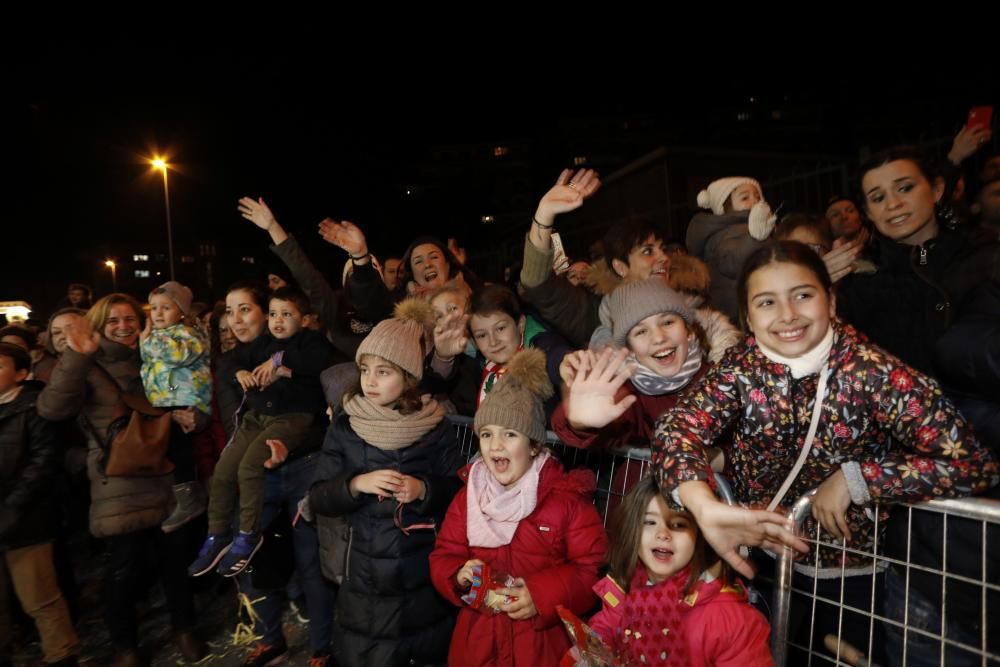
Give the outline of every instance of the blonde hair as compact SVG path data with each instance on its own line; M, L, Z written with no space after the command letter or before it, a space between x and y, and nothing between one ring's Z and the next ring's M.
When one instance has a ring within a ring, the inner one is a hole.
M139 320L140 329L144 328L146 315L142 306L136 299L129 295L121 293L112 293L101 298L87 311L85 316L92 328L103 336L103 332L109 318L112 307L123 303L131 307Z

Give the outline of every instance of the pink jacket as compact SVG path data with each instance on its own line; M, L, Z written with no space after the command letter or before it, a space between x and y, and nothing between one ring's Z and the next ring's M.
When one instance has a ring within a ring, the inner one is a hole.
M690 571L686 568L666 581L649 586L645 568L639 563L627 594L612 578L606 577L593 587L603 603L602 610L591 618L589 625L613 649L631 664L719 667L769 667L773 664L768 646L769 626L764 617L748 603L746 591L740 581L725 587L721 579L697 582L691 594L685 596L682 591Z

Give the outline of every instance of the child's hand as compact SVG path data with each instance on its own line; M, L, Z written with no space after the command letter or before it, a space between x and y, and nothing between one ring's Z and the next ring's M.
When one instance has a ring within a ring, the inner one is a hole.
M466 562L458 572L456 575L456 580L460 586L466 588L471 587L473 575L473 568L476 566L480 566L484 565L484 562L478 559L473 559Z
M852 501L846 478L842 470L838 470L832 474L819 486L812 503L812 515L822 526L829 533L836 538L850 540L851 535L846 518L846 513Z
M436 323L433 333L435 352L442 361L452 359L459 354L463 353L468 342L467 329L468 317L458 309L447 314Z
M187 434L195 431L197 425L194 408L186 408L171 411L171 417L173 421L179 425L183 433Z
M268 439L264 442L270 450L270 458L264 462L264 467L268 469L273 469L281 465L287 458L289 453L286 445L280 439Z
M244 391L248 391L252 388L257 386L257 381L251 372L244 370L239 370L236 374L236 379Z
M275 374L274 360L268 359L255 368L252 373L255 381L259 387L263 388L271 384L276 379Z
M564 385L568 386L572 384L575 377L580 368L582 362L586 355L587 350L576 350L566 354L560 364L559 371L560 377Z
M501 588L496 591L498 594L506 595L513 600L506 604L501 606L500 610L505 613L513 620L526 620L531 618L538 614L530 593L522 577L514 580L514 585L508 588Z
M624 362L629 350L623 348L615 352L610 346L597 356L589 352L584 356L571 384L566 402L566 415L570 425L576 428L602 428L619 417L638 399L634 396L626 396L620 402L615 402L616 393L630 376L632 368Z
M145 326L139 335L140 341L144 341L148 339L151 334L152 328L152 317L147 317L145 322Z
M392 497L399 491L403 475L394 470L382 469L356 476L350 481L350 489L355 496L360 493L365 493L387 497Z
M401 478L399 490L394 494L394 498L401 504L405 504L416 501L423 500L426 494L426 487L423 481L409 475L401 475Z

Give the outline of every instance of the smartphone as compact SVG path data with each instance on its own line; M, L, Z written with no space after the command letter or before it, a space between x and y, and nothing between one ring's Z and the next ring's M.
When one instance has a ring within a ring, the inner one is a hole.
M558 232L551 233L551 242L554 250L553 263L553 270L558 276L567 271L570 265L569 259L566 255L565 250Z
M992 124L993 106L978 106L970 108L967 121L966 128L970 130L979 129L988 130Z

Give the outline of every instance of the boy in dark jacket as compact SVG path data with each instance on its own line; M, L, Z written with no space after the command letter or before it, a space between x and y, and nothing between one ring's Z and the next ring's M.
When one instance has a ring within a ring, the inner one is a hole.
M237 382L245 392L244 403L248 408L235 435L223 451L215 469L208 512L209 534L198 557L189 568L189 575L200 576L217 566L223 576L234 576L244 569L263 542L260 529L266 470L279 465L291 451L303 443L315 420L323 418L327 406L319 381L320 373L332 362L332 348L322 334L302 327L303 316L310 313L308 299L295 288L284 287L275 291L270 299L268 319L270 335L262 335L251 344L238 348L224 381ZM232 541L228 525L239 496L239 535Z
M4 555L0 560L0 656L10 656L11 625L7 610L7 569L21 604L34 621L38 630L46 664L77 665L78 641L67 606L58 585L52 549L54 518L52 505L47 499L50 481L58 468L60 455L55 426L37 415L35 402L41 387L40 383L26 381L31 369L31 359L27 352L16 345L0 342L0 551Z

